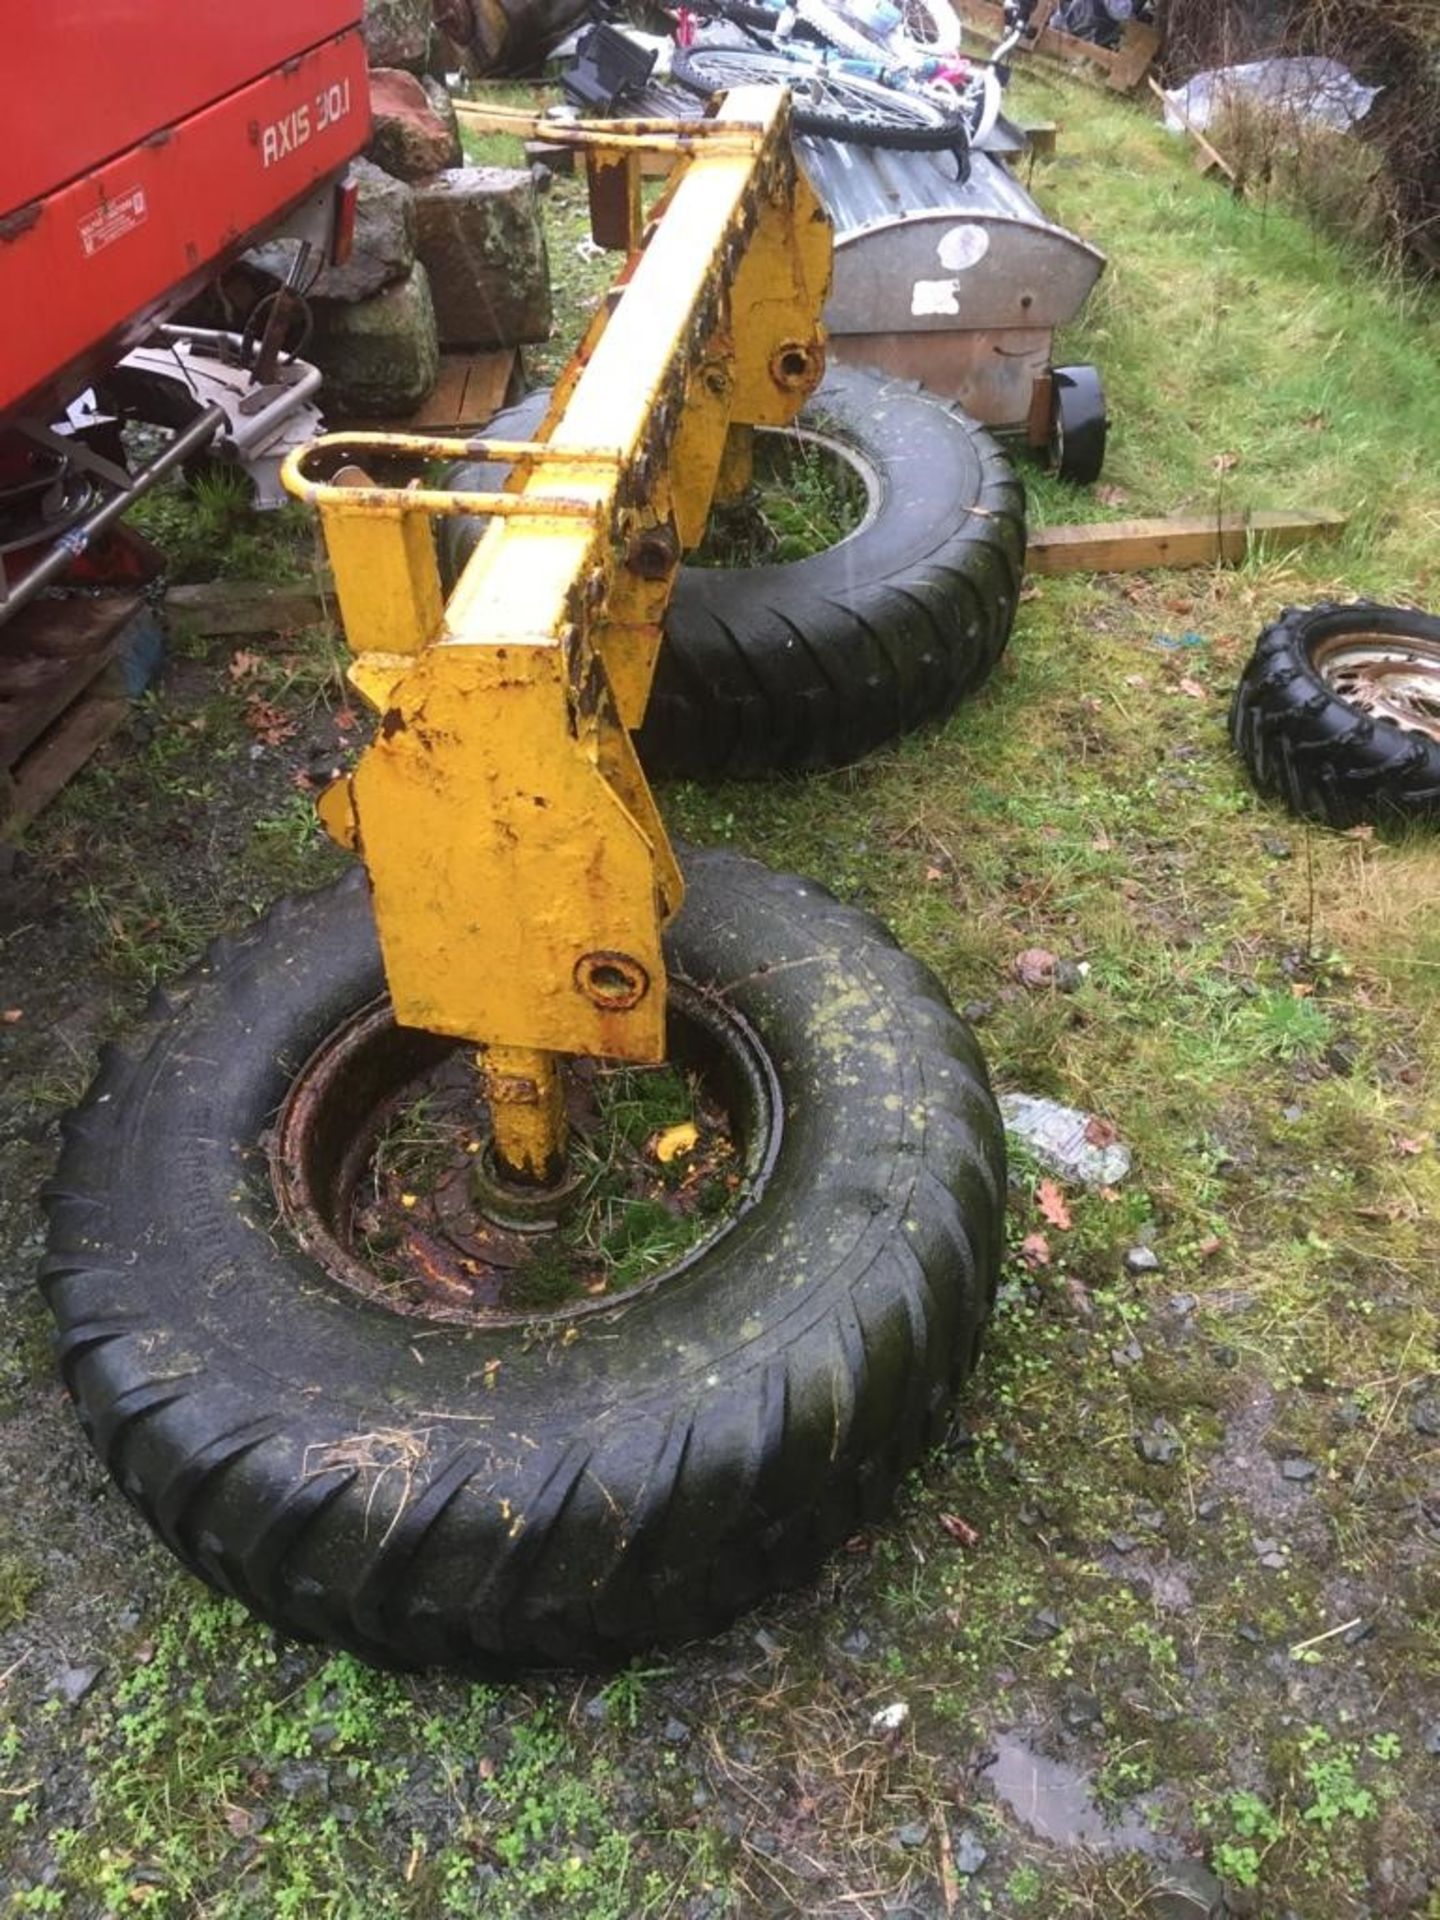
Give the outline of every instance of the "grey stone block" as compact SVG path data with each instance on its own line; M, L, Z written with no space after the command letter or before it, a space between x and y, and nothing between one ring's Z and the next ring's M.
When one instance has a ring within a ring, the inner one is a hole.
M552 315L547 253L534 186L528 171L489 167L450 169L416 187L417 252L430 277L440 340L444 347L486 348L509 346L548 338Z
M408 275L416 260L414 198L410 187L363 157L352 162L351 170L359 185L353 248L345 266L324 268L310 291L317 298L351 301L366 299Z
M427 275L418 261L405 279L366 300L355 302L324 301L315 303L317 326L309 354L325 374L321 403L328 417L375 418L407 413L419 405L432 389L438 374L439 356L434 312Z

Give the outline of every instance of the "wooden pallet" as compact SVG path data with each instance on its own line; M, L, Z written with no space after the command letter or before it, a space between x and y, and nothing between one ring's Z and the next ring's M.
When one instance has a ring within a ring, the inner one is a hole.
M344 422L327 417L327 431L343 431L346 425L395 432L442 434L471 432L487 423L494 413L520 396L521 382L518 350L514 347L481 352L450 352L441 354L438 378L428 398L412 414L388 419Z
M1161 37L1157 28L1132 21L1126 24L1119 48L1111 50L1044 25L1035 36L1023 39L1014 58L1033 55L1072 67L1099 69L1109 89L1129 93L1145 78L1159 50ZM1002 8L985 0L954 0L962 21L997 43L1006 31Z
M128 704L114 654L121 635L143 603L138 595L103 595L92 599L72 598L34 601L0 629L0 836L9 837L42 809L124 718Z

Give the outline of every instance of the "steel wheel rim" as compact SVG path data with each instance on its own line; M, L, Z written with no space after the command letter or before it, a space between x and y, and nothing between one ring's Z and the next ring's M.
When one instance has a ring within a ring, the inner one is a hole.
M1349 704L1371 717L1440 742L1440 643L1413 636L1349 632L1319 643L1311 653L1314 667L1329 689Z
M431 1066L466 1043L395 1025L387 995L359 1009L328 1034L292 1082L266 1144L271 1182L281 1217L302 1249L330 1278L366 1304L420 1322L486 1328L544 1326L614 1311L674 1281L733 1231L759 1201L780 1153L784 1102L775 1068L759 1036L730 1006L674 977L667 986L669 1007L667 1061L696 1068L725 1108L739 1149L740 1192L712 1229L672 1262L622 1290L536 1309L419 1304L393 1295L355 1249L348 1221L355 1188L386 1115Z

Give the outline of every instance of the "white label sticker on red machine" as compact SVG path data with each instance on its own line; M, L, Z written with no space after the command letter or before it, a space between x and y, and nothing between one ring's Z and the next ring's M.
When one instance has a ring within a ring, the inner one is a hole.
M83 217L77 225L84 253L88 259L143 224L147 216L147 205L144 188L138 186L105 199L97 210Z

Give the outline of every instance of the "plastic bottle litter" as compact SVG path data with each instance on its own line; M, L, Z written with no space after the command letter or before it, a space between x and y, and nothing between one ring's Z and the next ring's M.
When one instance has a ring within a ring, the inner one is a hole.
M1010 1093L1001 1097L998 1103L1007 1132L1027 1146L1044 1169L1070 1182L1093 1187L1117 1185L1129 1172L1133 1161L1129 1148L1117 1140L1098 1146L1086 1137L1095 1117L1047 1098Z

